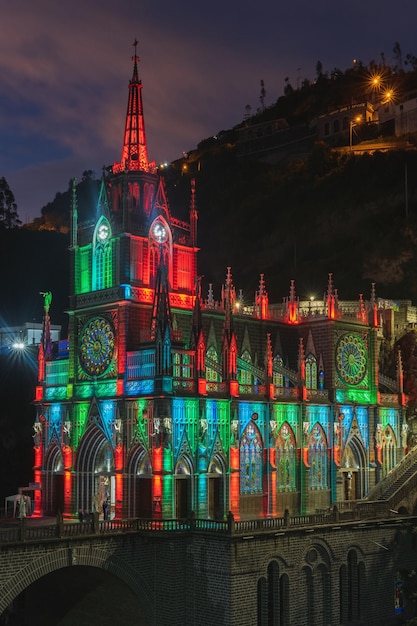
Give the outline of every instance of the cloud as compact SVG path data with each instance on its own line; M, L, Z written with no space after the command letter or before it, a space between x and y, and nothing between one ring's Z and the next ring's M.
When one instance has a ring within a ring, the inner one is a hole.
M61 183L87 169L95 170L120 159L134 39L138 37L139 72L143 82L143 97L149 157L157 161L174 159L196 146L200 140L238 123L243 119L247 103L255 110L259 104L260 80L265 82L267 104L273 103L282 93L286 75L294 87L299 79L314 79L316 62L320 59L325 70L348 67L355 56L367 62L385 52L388 62L394 41L400 40L404 53L413 52L414 26L417 9L414 1L405 0L402 10L392 16L391 8L367 6L360 2L340 3L330 11L326 0L318 0L314 3L296 0L283 6L275 0L266 0L260 4L250 0L212 0L209 4L186 0L179 4L170 0L119 0L117 7L109 0L73 0L70 4L45 0L29 3L22 0L15 0L2 11L2 36L0 42L0 175L6 176L17 198L22 197L22 212L38 216L43 204L53 198Z

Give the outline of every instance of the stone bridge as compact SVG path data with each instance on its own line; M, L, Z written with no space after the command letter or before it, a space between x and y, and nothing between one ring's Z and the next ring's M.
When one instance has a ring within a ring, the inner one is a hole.
M369 508L361 510L333 510L313 515L237 522L230 516L224 523L205 520L130 520L83 523L53 523L32 519L0 530L0 623L4 623L20 609L19 599L33 587L51 579L52 573L57 581L64 576L62 602L71 595L71 584L86 567L93 575L104 572L123 586L135 599L135 621L124 621L121 611L119 623L134 623L140 626L181 626L188 624L195 626L265 626L271 623L292 626L362 623L371 626L389 625L395 621L395 588L397 571L410 571L417 566L417 555L413 530L417 518L376 507L371 518ZM32 620L13 623L42 623ZM379 593L374 592L377 579ZM118 598L110 598L114 605Z

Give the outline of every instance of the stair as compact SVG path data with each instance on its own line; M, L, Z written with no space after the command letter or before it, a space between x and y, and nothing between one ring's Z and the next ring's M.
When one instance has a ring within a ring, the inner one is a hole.
M403 498L407 493L417 487L417 445L408 452L408 453L388 474L385 478L380 481L368 494L366 500L371 501L389 501L390 508L394 508Z

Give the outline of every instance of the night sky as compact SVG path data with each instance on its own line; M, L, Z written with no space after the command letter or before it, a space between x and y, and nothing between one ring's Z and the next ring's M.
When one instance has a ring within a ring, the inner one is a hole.
M357 59L366 65L373 59L380 63L382 52L388 64L394 64L393 45L399 41L404 57L408 52L417 55L415 35L417 4L414 0L401 0L394 5L386 1L365 3L354 0L331 3L327 0L255 1L213 0L209 2L160 0L75 0L71 2L14 0L3 7L1 18L0 63L0 176L5 176L16 198L20 217L24 222L40 215L41 207L53 199L57 191L66 191L70 178L80 178L83 170L92 169L100 176L102 167L120 159L134 39L138 38L139 74L143 83L143 97L149 158L158 162L174 160L206 138L241 122L248 104L254 113L260 104L260 80L264 81L266 93L265 104L270 106L283 92L286 76L295 89L305 78L315 80L317 62L321 61L324 72L338 68L344 71Z

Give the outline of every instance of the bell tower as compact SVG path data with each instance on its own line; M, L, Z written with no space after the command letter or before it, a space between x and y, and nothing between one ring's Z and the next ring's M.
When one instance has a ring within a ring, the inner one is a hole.
M172 300L192 307L195 281L197 273L196 220L195 202L191 206L189 222L177 219L171 214L163 178L159 173L154 161L149 162L142 99L142 83L138 73L137 43L135 39L132 77L129 83L129 92L124 134L120 161L114 163L107 173L103 173L102 186L96 209L96 221L87 225L76 225L76 199L73 203L72 237L75 263L82 270L72 272L75 278L74 295L121 286L129 286L134 301L149 304L153 298L159 262L163 263L167 270L167 278ZM98 271L101 267L105 268L103 277Z
M120 161L103 170L99 194L87 221L79 221L75 180L72 191L71 222L71 286L69 314L69 334L67 358L53 365L40 359L40 372L37 396L40 414L45 423L44 436L45 450L56 455L56 467L64 467L64 484L56 486L55 472L45 472L46 493L64 490L62 513L69 516L76 510L100 509L100 502L110 499L115 515L121 516L126 487L122 475L126 457L125 439L137 417L138 408L131 396L152 395L162 390L172 393L172 366L171 341L178 347L181 331L172 321L184 314L191 319L194 306L197 268L196 224L198 219L193 186L189 221L179 220L171 214L163 177L148 156L142 100L142 84L138 72L137 41L135 41L124 134ZM149 407L143 399L140 415L153 412L153 400L149 399ZM52 381L57 379L57 370L65 384L52 392ZM154 409L168 419L164 405ZM52 504L46 499L43 505L46 510ZM55 406L43 405L52 399Z

